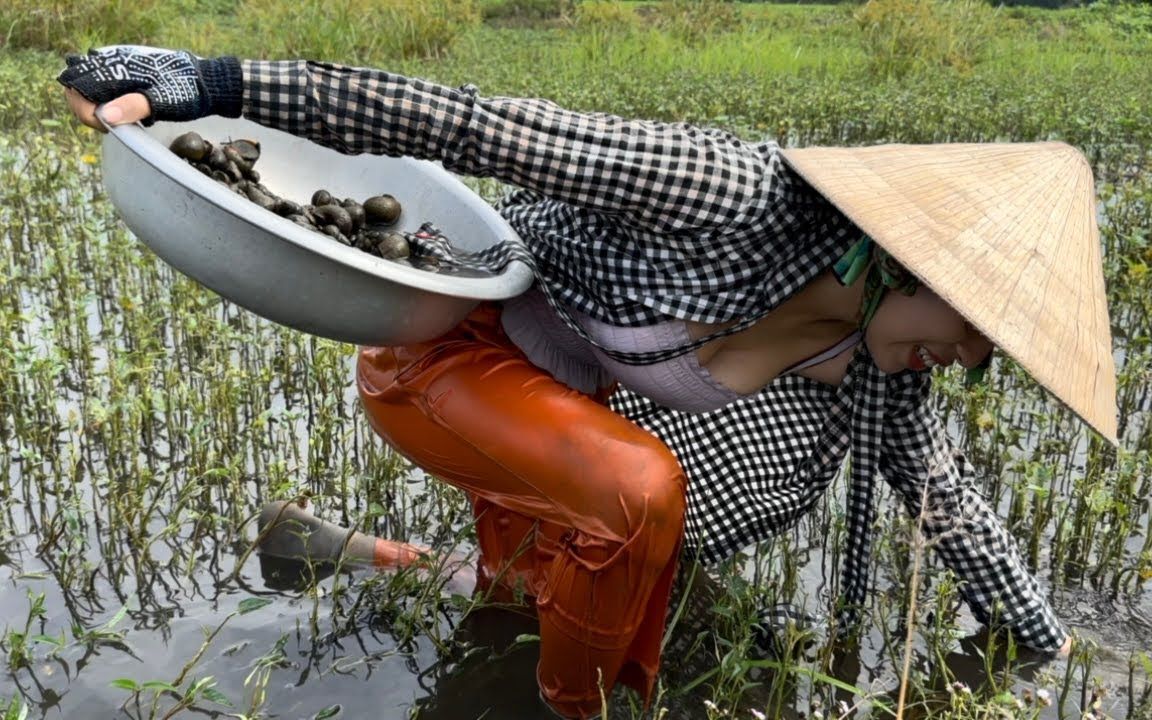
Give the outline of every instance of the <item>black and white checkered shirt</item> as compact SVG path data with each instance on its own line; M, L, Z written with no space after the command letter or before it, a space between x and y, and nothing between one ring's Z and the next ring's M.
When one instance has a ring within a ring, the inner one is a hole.
M775 143L747 143L723 131L567 111L546 100L482 98L474 87L452 88L373 70L302 61L272 62L244 61L244 117L342 151L435 159L456 173L497 178L519 188L498 205L502 214L528 244L539 282L556 306L567 305L616 325L640 326L672 317L709 323L737 321L736 331L766 314L827 269L859 235L851 223L786 167ZM677 413L625 392L614 400L616 409L662 438L679 458L690 481L686 539L707 560L718 560L784 529L814 507L850 455L846 548L841 590L848 613L863 605L875 517L875 477L882 477L897 490L913 513L927 497L924 526L942 560L963 580L962 591L979 619L999 618L1026 646L1056 651L1067 636L1008 533L974 487L974 469L951 446L927 399L930 376L909 372L885 377L861 346L838 389L797 377L782 377L758 395L706 414ZM669 354L620 357L627 362L652 362Z

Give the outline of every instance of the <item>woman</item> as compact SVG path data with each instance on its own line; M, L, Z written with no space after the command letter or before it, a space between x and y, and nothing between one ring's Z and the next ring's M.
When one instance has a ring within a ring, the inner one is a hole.
M970 485L971 468L950 449L926 403L929 368L958 362L974 371L986 365L995 343L1032 371L1043 384L1110 439L1115 435L1114 384L1092 207L1079 184L1046 198L1026 172L1051 167L1083 184L1086 166L1072 149L1057 145L782 150L773 143L749 144L720 131L570 112L540 100L482 98L473 87L455 89L372 70L318 63L202 59L180 52L123 45L72 58L60 78L76 116L96 128L95 102L109 122L194 119L210 114L247 118L340 150L436 159L457 173L495 177L519 187L499 209L529 245L538 280L534 290L502 305L484 303L449 334L423 343L362 350L357 374L362 399L374 429L407 458L471 495L486 579L535 597L541 628L539 681L546 703L563 717L588 717L600 709L601 690L622 681L649 698L658 669L660 638L685 523L685 467L692 467L689 537L715 556L756 540L805 511L851 451L850 532L842 600L851 613L863 599L874 477L883 473L915 511L925 498L928 530L942 537L943 557L966 582L965 596L984 619L996 616L1026 644L1046 651L1067 650L1069 640L1004 531ZM778 464L792 485L762 498L733 480L758 474L747 458ZM605 405L618 382L659 405L634 404L631 414L669 439L668 445ZM1086 286L1076 305L1060 293Z

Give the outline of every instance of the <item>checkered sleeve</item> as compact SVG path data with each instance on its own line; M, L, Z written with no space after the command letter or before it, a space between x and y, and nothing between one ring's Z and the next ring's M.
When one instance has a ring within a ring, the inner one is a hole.
M964 455L953 449L938 415L928 401L931 377L926 373L906 373L892 377L888 395L888 422L881 463L884 477L902 496L906 508L916 517L923 496L926 508L922 524L929 543L944 562L961 580L961 592L980 622L1008 627L1021 643L1036 650L1054 652L1061 648L1067 634L1033 575L1026 566L1013 538L975 487L975 471Z
M467 175L492 177L589 210L624 216L640 227L662 233L739 225L793 191L780 173L781 160L776 146L749 144L728 133L689 125L627 120L607 114L572 112L543 99L482 98L474 86L454 88L376 70L305 61L243 61L244 85L243 115L257 123L277 128L349 154L368 153L439 160L450 170Z

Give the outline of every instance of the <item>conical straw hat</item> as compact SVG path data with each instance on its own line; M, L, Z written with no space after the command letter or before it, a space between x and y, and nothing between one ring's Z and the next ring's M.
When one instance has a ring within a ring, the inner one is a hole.
M803 148L783 151L786 161L817 190L1066 405L1113 444L1117 442L1116 383L1097 222L1093 174L1084 156L1064 143L889 145L859 148Z

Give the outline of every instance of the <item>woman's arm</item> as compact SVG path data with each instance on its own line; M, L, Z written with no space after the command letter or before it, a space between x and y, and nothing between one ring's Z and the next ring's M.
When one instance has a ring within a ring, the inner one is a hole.
M922 497L926 507L922 525L928 542L961 581L960 590L980 622L1008 627L1021 643L1033 649L1050 652L1067 651L1069 636L1020 554L1013 538L975 487L975 470L962 454L954 450L937 415L928 403L929 375L908 373L890 380L885 444L881 460L884 477L902 496L906 507L913 516L919 516Z
M794 216L825 212L827 203L791 172L785 170L777 147L770 143L750 145L725 132L686 125L629 120L605 114L568 111L542 99L482 98L474 87L452 88L376 70L305 61L239 61L231 57L201 58L186 52L139 46L113 46L70 57L58 80L67 87L70 107L82 122L102 130L93 113L97 103L104 104L110 123L193 120L211 114L246 117L350 154L363 152L437 160L458 173L493 177L575 206L624 217L638 229L668 235L683 232L692 240L703 230L762 232L766 216L774 226L793 223Z
M568 111L544 99L483 98L473 86L454 88L376 70L305 61L243 61L244 117L347 153L371 153L439 160L450 170L469 175L493 177L561 201L607 213L623 215L645 228L665 233L737 224L788 189L779 186L793 181L779 173L780 158L774 149L747 144L726 133L686 125L627 120L609 115Z

